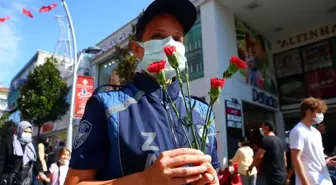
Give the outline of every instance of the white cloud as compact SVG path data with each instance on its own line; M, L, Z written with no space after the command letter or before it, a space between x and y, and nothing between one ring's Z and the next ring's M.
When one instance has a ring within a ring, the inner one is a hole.
M13 74L13 68L15 68L21 53L21 38L19 33L17 30L19 26L20 22L17 16L22 10L23 4L17 1L11 1L10 3L6 3L6 6L0 7L0 13L1 11L0 17L10 16L10 20L0 24L0 66L1 64L0 73L0 81L3 81L3 83L8 84Z

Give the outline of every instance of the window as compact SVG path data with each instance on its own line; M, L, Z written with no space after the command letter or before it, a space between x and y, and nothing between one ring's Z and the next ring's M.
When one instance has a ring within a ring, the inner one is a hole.
M112 71L116 68L119 62L116 58L113 58L103 63L99 66L99 78L98 85L110 84L109 83L110 80L109 80L112 75Z
M202 40L201 23L199 19L198 20L191 30L188 33L185 37L184 43L186 50L186 56L188 63L189 75L190 81L193 80L204 77L204 65L203 61L202 44Z

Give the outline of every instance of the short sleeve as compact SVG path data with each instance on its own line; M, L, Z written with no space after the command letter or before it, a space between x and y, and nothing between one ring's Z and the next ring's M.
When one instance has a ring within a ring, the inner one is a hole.
M268 147L269 143L268 145L269 141L267 140L270 139L266 136L265 135L262 139L260 146L260 148L266 151L267 151Z
M232 163L234 164L238 163L240 159L241 151L242 150L238 149L235 154L233 158L231 160Z
M292 130L290 133L289 139L290 145L290 149L296 149L302 151L304 147L304 137L302 133L301 134L299 130Z
M99 97L96 95L89 99L86 105L85 112L81 121L79 125L78 131L73 143L73 149L70 162L69 167L73 169L83 170L92 169L98 169L104 166L104 164L107 160L107 155L109 147L108 130L105 112L105 105L101 102Z
M55 163L51 164L51 165L49 169L49 171L51 174L55 174L57 169L57 165Z

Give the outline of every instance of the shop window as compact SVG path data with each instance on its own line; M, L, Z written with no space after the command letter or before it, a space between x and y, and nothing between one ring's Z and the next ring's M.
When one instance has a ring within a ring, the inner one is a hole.
M113 70L117 67L119 61L117 59L113 58L109 60L101 64L100 63L99 70L99 79L98 83L99 85L108 84L110 83Z

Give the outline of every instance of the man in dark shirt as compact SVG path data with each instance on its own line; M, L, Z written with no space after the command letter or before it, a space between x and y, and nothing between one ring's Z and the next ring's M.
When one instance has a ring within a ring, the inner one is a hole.
M274 133L275 128L273 123L269 122L270 121L265 121L262 125L260 129L260 133L264 136L261 143L260 147L251 165L248 170L248 174L253 168L253 167L257 165L262 161L264 168L265 180L268 185L286 185L287 172L286 167L287 166L286 161L286 146L284 142L278 137Z

